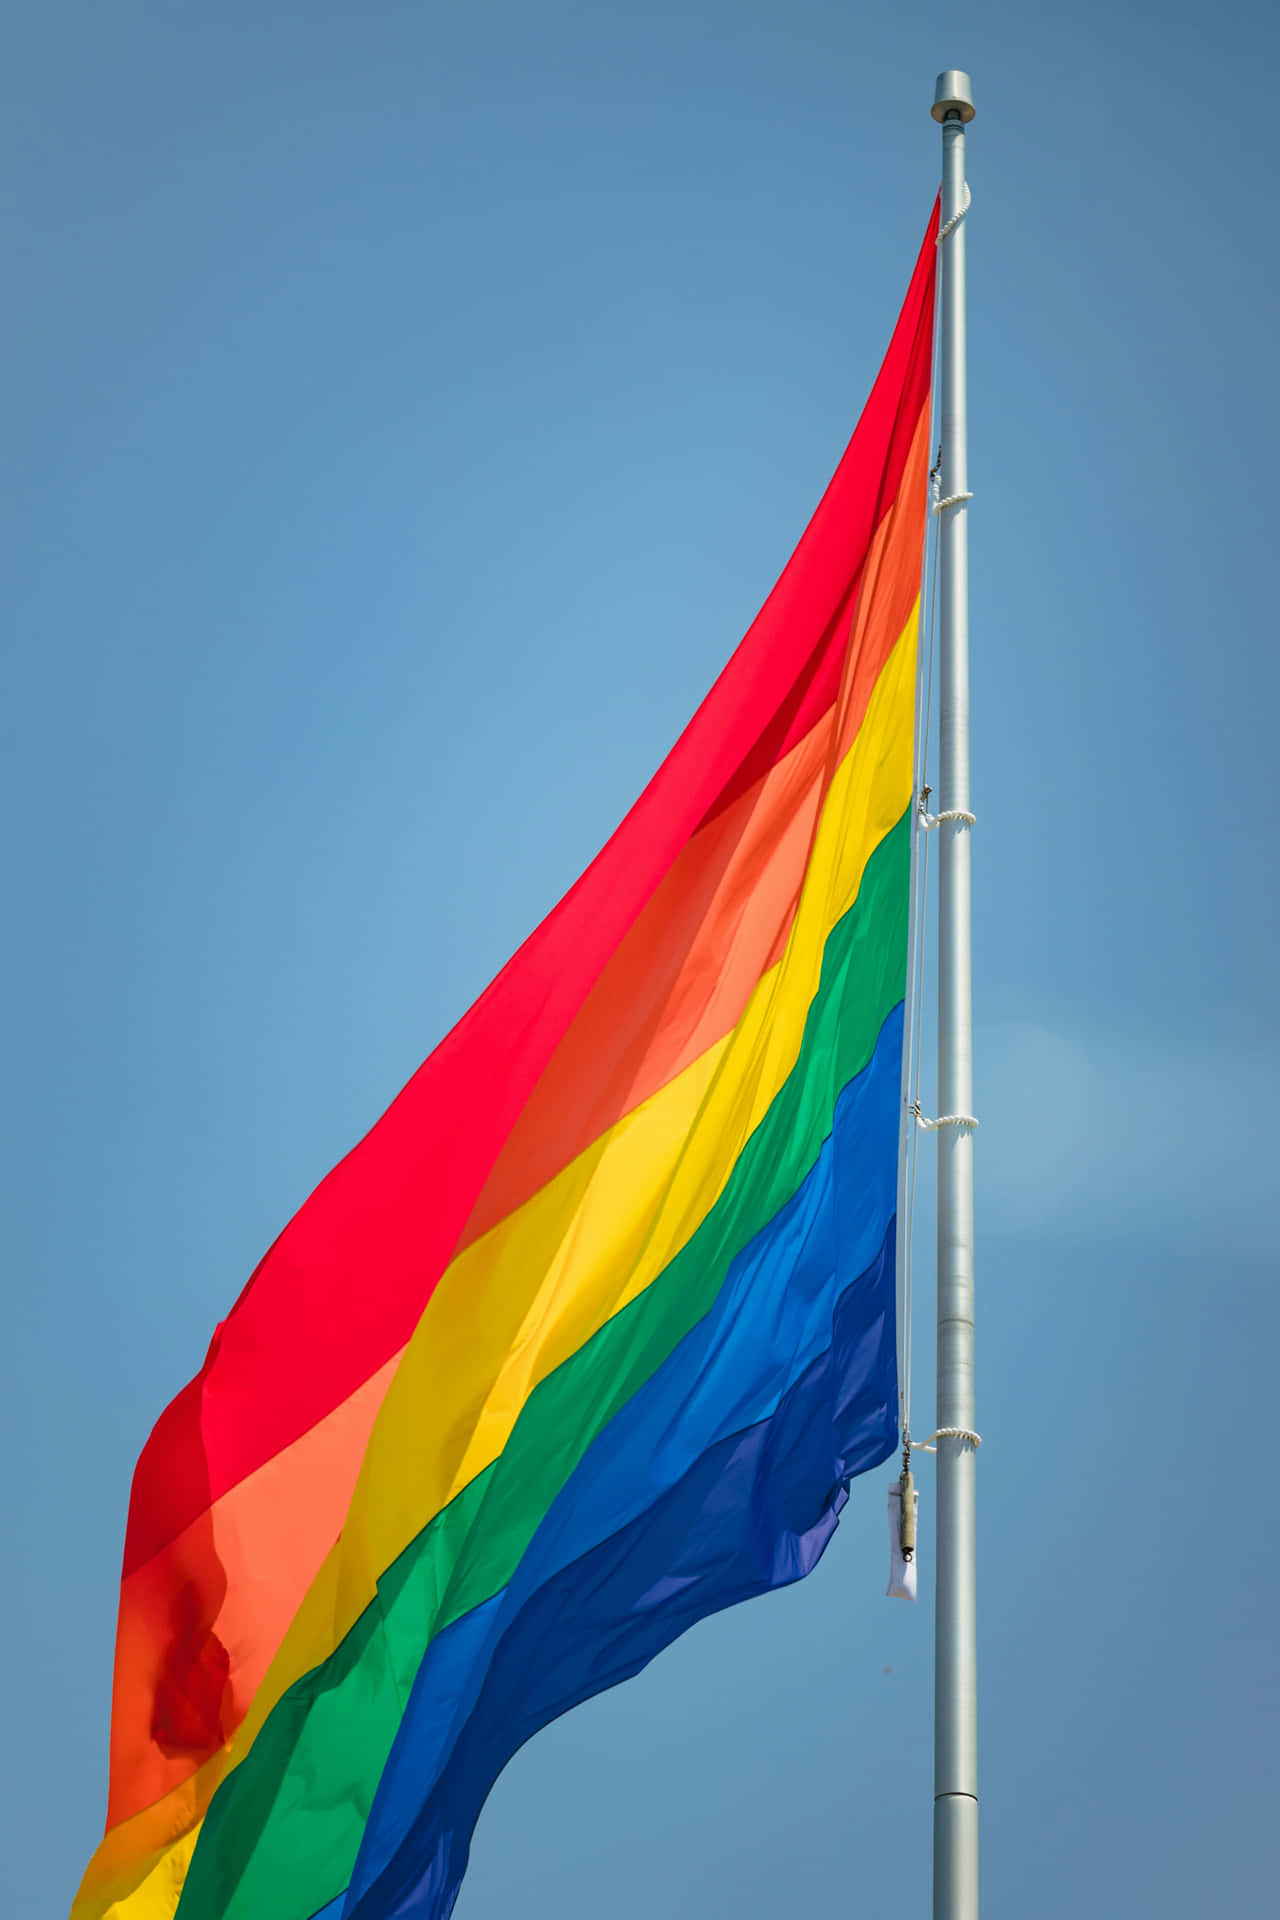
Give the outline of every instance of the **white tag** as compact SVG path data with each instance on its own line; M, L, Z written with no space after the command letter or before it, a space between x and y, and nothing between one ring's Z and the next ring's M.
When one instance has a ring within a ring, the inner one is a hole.
M917 1574L918 1546L910 1562L904 1561L901 1550L900 1529L900 1489L893 1484L888 1490L888 1517L891 1548L891 1564L887 1596L915 1601L917 1597ZM918 1520L919 1490L912 1494L914 1510Z

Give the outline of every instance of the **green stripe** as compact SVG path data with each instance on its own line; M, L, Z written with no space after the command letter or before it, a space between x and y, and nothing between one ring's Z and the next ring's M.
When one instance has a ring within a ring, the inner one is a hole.
M905 813L869 859L856 902L830 934L796 1065L737 1161L723 1194L689 1242L648 1288L531 1393L499 1458L439 1512L380 1579L376 1597L331 1656L292 1686L273 1709L245 1759L218 1789L204 1823L178 1908L178 1920L307 1920L348 1884L374 1795L419 1666L431 1638L507 1584L546 1511L596 1435L712 1305L734 1258L791 1198L815 1162L831 1127L837 1093L867 1065L885 1017L903 996L910 831Z

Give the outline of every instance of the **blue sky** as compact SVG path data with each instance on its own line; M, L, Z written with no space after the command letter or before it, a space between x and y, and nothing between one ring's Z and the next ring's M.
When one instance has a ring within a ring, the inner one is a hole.
M1274 12L1262 6L888 7L829 1L430 5L47 3L10 12L0 93L7 349L3 368L5 577L5 1390L0 1398L8 1716L6 1912L64 1912L102 1824L113 1616L129 1478L138 1449L267 1243L609 834L753 616L837 460L887 340L938 180L933 75L967 65L980 111L970 139L972 585L978 1154L983 1843L988 1916L1258 1911L1272 1882L1277 1550L1267 1499L1276 1290L1275 562ZM929 1878L930 1485L925 1471L923 1605L885 1602L884 1474L858 1489L826 1561L806 1585L702 1625L637 1680L548 1729L506 1772L481 1822L459 1917L924 1912ZM917 1324L917 1407L930 1402L927 1309Z

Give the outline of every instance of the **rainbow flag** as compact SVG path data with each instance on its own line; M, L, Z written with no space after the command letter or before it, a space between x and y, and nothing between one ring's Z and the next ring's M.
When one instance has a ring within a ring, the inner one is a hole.
M807 1574L833 1532L851 1479L891 1454L897 1436L894 1251L919 586L926 507L936 210L890 348L853 438L804 536L757 619L660 770L599 856L273 1244L212 1341L201 1371L161 1417L136 1467L126 1537L115 1666L107 1829L77 1895L73 1920L364 1920L451 1912L482 1802L510 1755L553 1716L633 1673L699 1617Z

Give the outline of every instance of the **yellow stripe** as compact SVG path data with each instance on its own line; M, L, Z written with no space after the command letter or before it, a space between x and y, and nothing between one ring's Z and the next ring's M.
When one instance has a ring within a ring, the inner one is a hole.
M762 977L735 1029L614 1127L538 1193L453 1261L432 1296L379 1412L341 1537L319 1571L230 1745L181 1789L108 1835L92 1863L72 1920L107 1914L122 1920L168 1920L195 1839L193 1831L174 1844L187 1820L199 1820L220 1780L245 1756L268 1714L289 1685L328 1657L375 1595L377 1578L454 1495L498 1456L533 1388L661 1273L714 1206L741 1151L795 1065L828 934L855 899L867 860L910 799L917 608L881 672L851 749L835 772L822 810L795 920L781 961ZM106 1885L124 1865L124 1835L156 1862L142 1886ZM168 1832L143 1839L154 1815Z

